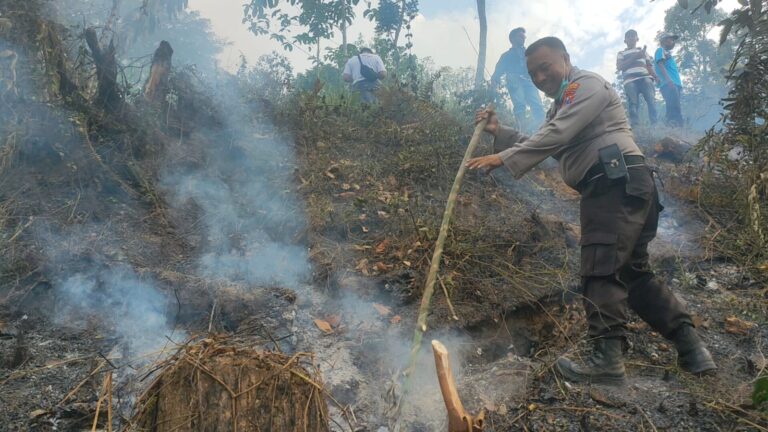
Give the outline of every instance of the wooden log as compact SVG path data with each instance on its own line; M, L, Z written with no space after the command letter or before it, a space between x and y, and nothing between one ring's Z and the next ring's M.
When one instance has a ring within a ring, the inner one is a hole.
M435 361L438 379L448 416L448 432L479 432L483 430L484 424L484 412L481 412L477 417L473 417L470 413L466 412L461 401L450 364L449 355L445 346L437 340L433 340L432 345Z
M144 96L147 101L156 102L164 100L168 90L168 79L172 66L172 60L173 50L170 44L166 41L162 41L154 53L150 71L150 75L145 84L144 91Z

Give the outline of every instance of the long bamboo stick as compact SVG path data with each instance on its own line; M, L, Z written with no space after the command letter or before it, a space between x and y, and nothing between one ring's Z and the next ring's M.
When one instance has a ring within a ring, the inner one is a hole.
M487 118L476 125L473 135L466 150L449 194L438 237L434 249L429 272L420 304L417 321L411 348L408 367L404 371L404 382L401 395L395 413L394 425L395 432L399 430L400 422L399 418L402 406L409 389L410 377L415 369L418 355L422 342L423 335L427 328L426 323L432 297L433 296L444 245L460 188L466 169L466 162L470 159L481 139L483 131L487 123ZM486 109L493 110L494 106L490 104Z

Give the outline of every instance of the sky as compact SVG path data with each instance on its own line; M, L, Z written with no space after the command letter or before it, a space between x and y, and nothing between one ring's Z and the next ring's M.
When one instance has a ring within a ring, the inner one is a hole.
M611 81L614 77L616 53L624 47L623 36L626 30L633 28L639 32L640 46L647 44L649 51L656 47L654 37L663 27L665 11L675 4L676 0L545 0L534 1L486 0L488 35L486 77L490 75L499 56L510 47L507 36L512 27L526 27L528 43L545 36L557 36L563 40L570 53L573 65L599 73ZM420 57L430 57L437 66L474 67L476 63L476 49L479 36L479 26L475 0L421 0L419 14L413 22L413 52ZM265 36L254 36L242 22L244 0L190 0L190 7L211 21L212 29L220 38L229 42L219 58L219 64L226 69L235 71L242 53L251 62L273 50L282 51L280 45ZM365 1L361 1L356 10L357 16L349 30L349 41L355 41L361 34L366 41L373 37L373 24L362 16ZM306 53L295 50L286 54L297 71L303 71L312 65ZM737 0L725 0L719 7L728 11L738 6ZM337 47L340 43L340 36L327 44Z

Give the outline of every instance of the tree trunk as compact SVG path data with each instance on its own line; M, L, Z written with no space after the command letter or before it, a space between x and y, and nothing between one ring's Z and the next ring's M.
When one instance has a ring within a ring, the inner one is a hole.
M118 70L115 52L114 39L112 38L108 47L105 51L100 46L96 32L93 28L88 28L85 33L85 38L90 50L91 50L96 67L98 84L97 91L97 104L109 112L115 112L122 106L123 98L118 86L117 79Z
M347 36L347 24L346 20L347 14L347 0L342 0L342 8L343 12L341 24L342 42L342 51L344 55L345 61L348 54L348 49L347 45L348 41Z
M144 88L144 96L147 101L156 102L165 99L168 89L168 79L172 66L172 60L173 50L170 44L166 41L162 41L154 53L149 77Z
M485 0L477 0L477 7L480 26L479 47L475 83L475 88L478 89L482 86L485 80L484 72L485 70L486 57L487 41L487 22L486 15Z
M393 42L393 47L396 52L397 48L399 37L402 27L405 14L406 4L406 0L401 0L400 9L399 21L394 35Z

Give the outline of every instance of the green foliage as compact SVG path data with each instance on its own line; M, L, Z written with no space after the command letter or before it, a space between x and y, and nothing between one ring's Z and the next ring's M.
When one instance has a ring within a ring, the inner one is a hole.
M725 226L719 239L726 254L749 266L761 265L768 256L768 168L768 64L768 8L762 7L762 1L742 2L743 7L721 22L723 26L722 41L733 33L738 39L738 44L727 75L732 87L724 101L723 131L711 131L697 144L709 164L709 169L702 181L702 204Z
M754 384L752 396L752 401L755 406L758 406L767 401L768 401L768 376L762 376L757 379Z
M257 35L265 35L269 34L271 38L281 43L285 50L290 51L294 48L294 44L307 45L313 45L324 39L328 39L334 36L335 30L351 24L355 16L353 7L358 4L360 0L288 0L282 3L292 7L298 7L300 12L296 15L290 10L282 9L279 0L252 0L244 5L244 23L250 24L250 30ZM292 30L298 30L299 33L291 35ZM273 23L277 23L277 29L273 28Z
M241 63L237 73L237 77L241 87L244 91L245 99L252 102L266 100L271 103L280 102L292 91L295 80L292 67L288 59L279 53L274 52L269 54L260 56L255 65L251 68L244 56L241 56Z
M666 12L664 30L679 35L677 59L682 75L684 87L683 98L683 111L690 120L691 127L698 130L708 129L721 118L721 110L720 100L727 95L726 72L734 53L734 44L732 38L726 38L720 46L708 36L726 15L717 9L709 13L702 9L691 11L675 5Z

